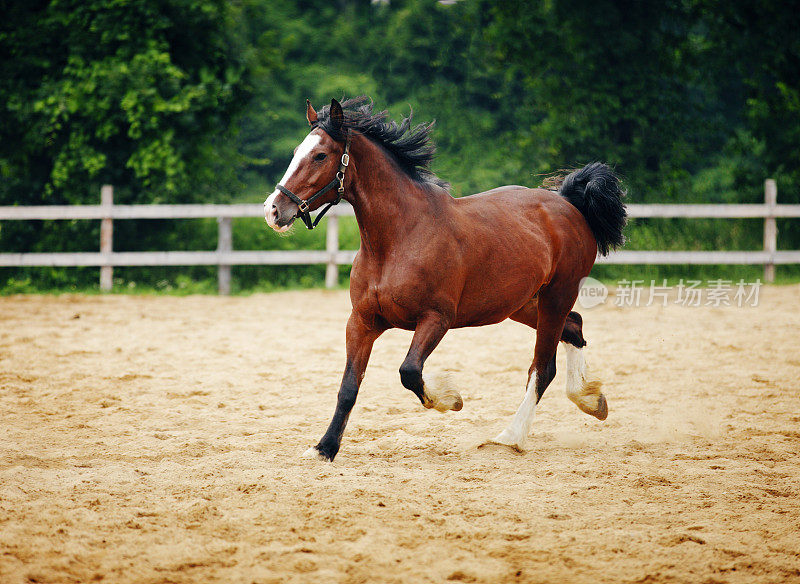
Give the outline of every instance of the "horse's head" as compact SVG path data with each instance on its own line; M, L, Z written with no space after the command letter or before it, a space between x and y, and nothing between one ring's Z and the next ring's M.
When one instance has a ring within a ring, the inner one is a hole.
M338 202L343 192L344 171L349 162L349 155L345 152L350 143L336 141L327 132L316 126L318 115L308 100L306 116L312 130L294 151L293 159L275 190L265 201L264 208L267 223L275 231L282 232L287 231L297 217L301 217L310 230L312 226L309 213L326 203ZM337 100L332 99L329 114L333 126L341 136L344 121L344 117L341 105Z

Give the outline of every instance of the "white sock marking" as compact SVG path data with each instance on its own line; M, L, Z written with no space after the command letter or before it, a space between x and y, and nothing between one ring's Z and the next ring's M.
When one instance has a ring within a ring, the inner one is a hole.
M566 358L566 389L568 397L573 400L582 394L586 378L586 365L583 353L583 349L580 349L569 343L564 343Z
M590 382L588 378L587 367L584 356L584 349L576 347L568 343L564 343L566 355L567 368L566 377L566 391L568 398L584 412L594 415L600 406L602 394L600 390L600 385L597 380Z
M331 462L320 453L315 447L311 447L304 452L300 458L313 459L319 460L325 462Z
M535 414L535 409L537 404L536 387L536 371L534 370L527 385L525 396L509 426L492 441L494 442L510 446L519 450L524 450L527 443L527 439Z

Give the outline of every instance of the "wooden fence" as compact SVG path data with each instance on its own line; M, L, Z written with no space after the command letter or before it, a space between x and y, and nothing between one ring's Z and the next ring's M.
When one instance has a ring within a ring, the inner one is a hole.
M101 221L100 252L37 253L0 253L0 266L100 266L100 288L107 291L112 289L113 266L169 266L218 265L219 294L230 294L231 265L279 265L326 264L326 286L330 288L337 286L339 265L352 264L356 250L339 250L339 216L353 216L353 208L344 202L331 210L326 221L326 250L256 251L235 251L232 245L232 218L263 217L263 204L129 205L114 205L113 188L107 185L101 188L101 205L59 206L20 206L0 207L0 220L70 220L81 219ZM763 204L631 204L627 206L630 218L764 218L763 251L637 251L621 250L599 259L598 263L621 264L759 264L764 266L766 281L773 282L775 264L800 264L800 251L777 251L776 218L800 218L800 205L778 205L775 180L765 180L765 200ZM113 221L128 219L178 219L214 217L218 223L218 241L216 251L179 251L113 252Z

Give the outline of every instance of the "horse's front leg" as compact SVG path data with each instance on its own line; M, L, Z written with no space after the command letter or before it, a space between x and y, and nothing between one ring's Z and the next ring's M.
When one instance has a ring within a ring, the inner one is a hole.
M346 341L347 361L340 388L336 407L333 417L326 432L318 444L305 452L304 457L315 457L332 462L340 447L341 439L351 411L355 404L360 384L363 378L374 342L385 329L376 329L368 325L366 320L353 310L348 321L346 332Z
M434 408L441 412L451 410L458 411L462 409L463 404L460 394L451 388L437 388L426 384L423 378L422 371L425 361L441 340L449 328L450 321L446 316L439 313L431 312L418 322L408 353L399 370L402 384L416 395L425 408Z

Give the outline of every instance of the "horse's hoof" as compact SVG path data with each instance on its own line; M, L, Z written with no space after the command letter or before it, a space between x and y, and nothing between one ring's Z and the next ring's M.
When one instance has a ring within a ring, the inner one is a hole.
M604 395L600 394L596 411L591 414L601 421L604 421L608 416L608 407L606 399Z
M433 407L438 411L443 413L450 410L455 411L460 411L463 407L463 401L459 393L454 390L449 389L444 391L439 395L437 400Z
M423 400L423 406L429 409L434 409L443 413L450 410L459 411L463 408L463 401L458 391L449 386L449 382L445 379L435 386L426 384L424 389Z
M511 437L505 430L493 439L488 440L477 447L482 448L486 446L497 445L507 447L517 452L524 453L526 450L526 441L522 439L518 439Z
M314 459L319 460L325 462L332 462L332 460L328 458L324 455L315 447L311 447L304 452L301 456L301 458L310 459Z
M599 380L594 379L589 381L584 381L582 385L578 391L568 386L567 391L568 398L582 411L602 421L606 419L608 415L608 407L606 399L601 389L602 385Z
M459 411L463 408L463 401L459 393L454 390L448 389L432 396L424 395L423 406L428 409L435 409L442 413L452 410Z
M599 395L591 396L581 396L576 399L570 399L577 405L579 409L585 413L595 417L602 421L606 419L608 415L608 406L604 394L600 393Z

